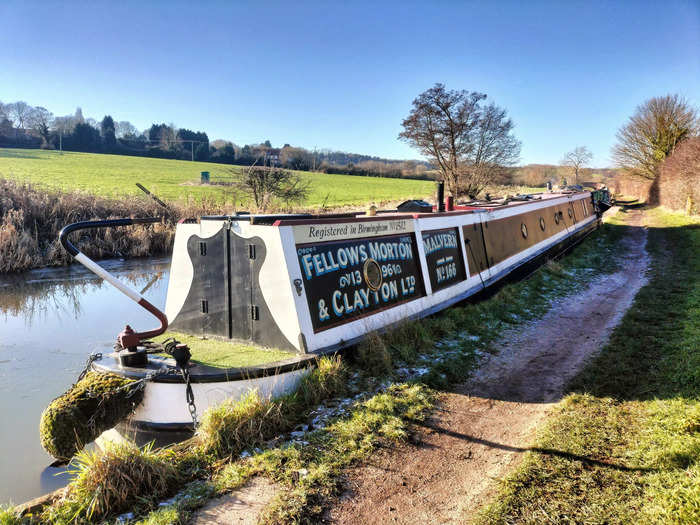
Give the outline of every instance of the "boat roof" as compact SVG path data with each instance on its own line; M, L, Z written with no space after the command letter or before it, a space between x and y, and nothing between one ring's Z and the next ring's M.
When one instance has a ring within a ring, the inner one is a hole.
M369 215L365 212L361 211L338 213L315 214L309 213L285 214L255 214L248 212L238 212L232 215L201 216L202 221L217 220L248 221L255 224L276 226L299 225L312 223L336 222L340 221L345 222L349 219L355 221L373 221L387 219L414 218L423 217L448 216L467 213L477 213L517 206L537 201L547 200L589 192L583 191L560 191L519 195L489 200L472 200L455 204L451 211L437 211L436 205L432 205L432 212L401 211L396 209L388 210L377 210L375 215Z

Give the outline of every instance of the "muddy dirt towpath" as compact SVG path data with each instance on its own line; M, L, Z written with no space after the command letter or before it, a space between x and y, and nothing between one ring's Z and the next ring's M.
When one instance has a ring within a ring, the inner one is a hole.
M644 283L648 260L646 249L646 231L642 226L642 211L629 210L627 224L631 227L619 245L624 255L620 272L595 279L585 291L555 303L544 317L512 332L503 334L504 346L478 369L471 379L443 396L437 411L418 433L414 442L378 453L366 464L352 470L346 479L348 489L326 516L327 522L348 524L395 523L469 523L480 507L494 495L498 480L508 474L517 464L533 439L533 433L556 401L560 399L567 383L592 355L600 350Z

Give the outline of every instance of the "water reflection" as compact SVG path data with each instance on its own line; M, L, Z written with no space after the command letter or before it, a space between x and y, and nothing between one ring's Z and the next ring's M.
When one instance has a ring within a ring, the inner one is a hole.
M81 299L85 294L111 286L80 265L64 268L34 270L20 275L0 277L0 314L7 316L22 316L29 327L37 320L41 321L51 311L50 315L70 315L74 320L81 316ZM148 268L143 268L143 261L107 261L101 265L106 268L143 295L157 282L163 278L169 263L169 259L153 259Z
M67 475L54 476L66 469L47 467L53 460L39 447L38 424L41 412L52 399L66 390L76 378L90 351L110 351L116 336L127 322L137 330L150 329L158 323L153 316L84 268L75 265L70 267L36 270L16 276L0 278L0 412L4 420L0 428L0 503L11 501L18 503L50 491L67 483ZM125 261L113 260L99 263L137 290L142 290L145 297L158 307L164 307L167 285L168 259Z

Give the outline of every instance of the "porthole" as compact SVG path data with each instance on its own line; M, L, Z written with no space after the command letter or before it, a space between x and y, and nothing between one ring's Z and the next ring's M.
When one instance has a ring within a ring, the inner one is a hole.
M573 211L571 207L569 207L568 210L568 214L570 218L573 218Z
M378 263L373 259L367 259L364 264L363 268L363 272L365 280L369 288L374 291L377 291L380 287L382 283L382 278L381 269Z
M557 225L560 223L560 212L555 212L554 216L554 220Z
M544 218L540 217L539 220L539 224L542 231L546 231L545 230L546 227Z
M523 238L527 238L528 236L527 225L526 227L525 223L521 223L521 231Z

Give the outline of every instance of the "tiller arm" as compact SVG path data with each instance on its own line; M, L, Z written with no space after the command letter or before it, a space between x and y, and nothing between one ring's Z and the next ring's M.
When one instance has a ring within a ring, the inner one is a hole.
M135 350L141 340L157 336L165 332L168 326L168 320L164 313L157 308L137 292L119 280L80 251L68 239L68 235L77 230L146 224L161 222L160 218L127 218L106 220L78 222L65 226L58 235L63 246L77 261L97 275L111 284L158 319L161 324L159 328L143 332L134 332L128 324L117 339L118 345L123 349Z

